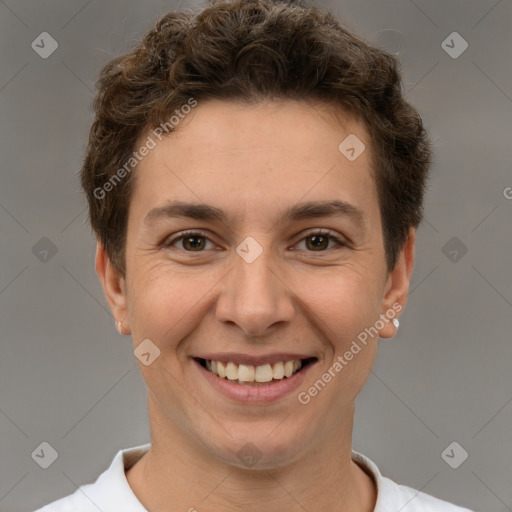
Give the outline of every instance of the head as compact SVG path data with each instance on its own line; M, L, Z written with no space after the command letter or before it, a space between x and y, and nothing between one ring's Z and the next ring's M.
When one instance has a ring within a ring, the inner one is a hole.
M139 364L148 388L152 411L220 459L236 464L232 439L261 446L267 466L285 462L325 439L352 412L354 402L372 367L378 337L391 337L396 330L391 321L405 305L413 263L415 231L421 220L424 191L431 151L419 114L404 98L396 59L345 30L330 13L313 7L283 2L233 1L214 3L201 11L166 14L132 51L111 61L102 69L94 106L96 113L80 178L88 200L90 221L98 242L97 269L113 314L137 346L148 338L161 354L150 366ZM214 353L259 355L282 353L310 355L314 360L303 387L323 376L365 330L376 325L366 344L317 396L306 405L290 395L271 403L242 405L201 384L196 399L191 398L197 385L197 358ZM294 421L284 421L270 438L263 436L285 416L286 409L296 411ZM192 203L175 216L178 203ZM196 401L213 406L209 415ZM188 230L195 234L179 239Z

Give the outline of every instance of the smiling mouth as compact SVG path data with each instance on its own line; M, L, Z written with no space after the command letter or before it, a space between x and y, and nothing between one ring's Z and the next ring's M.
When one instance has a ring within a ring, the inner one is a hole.
M291 377L302 370L309 365L317 361L317 357L305 358L307 359L282 361L271 364L269 363L257 366L251 365L239 364L229 361L218 361L208 360L201 358L194 358L201 366L218 377L236 384L253 386L274 384L283 380Z

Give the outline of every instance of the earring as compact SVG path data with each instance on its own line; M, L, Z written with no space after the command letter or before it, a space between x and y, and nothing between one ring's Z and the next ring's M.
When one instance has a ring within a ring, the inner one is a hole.
M390 336L386 336L387 339L392 339L396 337L398 330L400 322L399 322L398 318L394 318L392 321L393 325L394 325L396 330L394 335ZM380 336L380 331L379 333L379 338Z
M120 335L123 335L122 328L122 322L120 321L116 321L116 327Z
M400 323L398 319L396 318L394 318L392 322L396 329L396 331L394 335L389 338L391 339L395 338L398 332L399 325Z

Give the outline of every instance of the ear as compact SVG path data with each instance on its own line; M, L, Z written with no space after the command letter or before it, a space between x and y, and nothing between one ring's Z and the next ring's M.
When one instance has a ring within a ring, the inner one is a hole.
M107 301L116 323L116 327L121 334L131 334L131 330L127 313L127 308L126 285L125 280L112 264L104 247L98 238L97 245L95 264L96 271L103 288ZM121 326L118 322L122 322Z
M416 230L411 228L407 239L398 257L394 268L389 274L387 278L382 304L382 308L381 313L392 319L398 317L405 306L407 299L412 272L414 265L414 253L416 234ZM391 320L385 323L384 327L379 332L379 336L383 338L391 338L395 336L397 329Z

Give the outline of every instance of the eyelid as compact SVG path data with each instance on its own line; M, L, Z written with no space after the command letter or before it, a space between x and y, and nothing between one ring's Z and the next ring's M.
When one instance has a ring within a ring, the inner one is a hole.
M335 231L325 228L310 228L303 231L297 235L303 237L298 241L302 240L302 238L316 234L327 236L327 235L334 239L338 239L347 243L349 243L347 239Z

